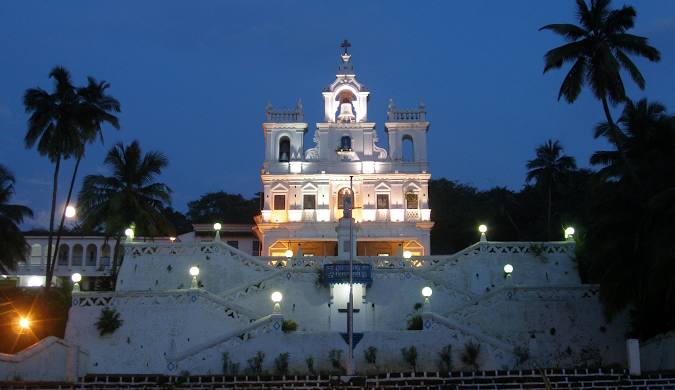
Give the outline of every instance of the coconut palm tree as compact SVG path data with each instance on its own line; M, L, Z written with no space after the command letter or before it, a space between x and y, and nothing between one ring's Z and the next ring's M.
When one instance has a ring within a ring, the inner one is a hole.
M50 93L40 88L31 88L26 91L24 97L25 111L31 114L28 120L28 130L25 136L25 144L28 149L35 146L40 155L47 156L54 166L53 182L48 239L46 277L46 290L50 287L53 274L50 264L52 257L52 245L59 172L62 160L70 158L81 143L80 129L82 121L80 98L71 80L69 72L62 67L56 67L48 74L55 82L54 91Z
M74 146L73 154L76 159L66 199L66 205L70 204L71 197L80 163L85 153L86 144L94 142L99 137L103 143L102 127L105 123L109 124L116 129L120 129L118 119L113 113L120 113L120 104L116 99L111 96L106 94L106 90L110 87L110 84L104 81L100 82L90 76L86 87L77 88L77 93L80 100L78 108L80 125L78 129L80 134L78 138L79 143ZM55 248L59 248L61 236L65 221L65 207L64 207L56 237L56 243ZM57 254L55 250L53 256L49 263L51 268L49 272L53 275Z
M536 149L536 158L528 161L526 165L528 171L526 180L528 182L535 181L537 186L541 188L546 194L547 198L547 239L550 239L551 226L552 194L554 188L560 184L569 176L570 172L576 169L576 163L573 157L562 154L563 148L558 141L549 140Z
M629 174L626 164L630 164L640 176L646 187L666 183L658 173L663 170L665 161L669 161L669 155L675 147L672 130L673 117L667 115L665 107L659 103L649 103L645 98L635 102L630 100L626 101L623 112L614 128L607 122L599 124L595 130L596 137L603 136L612 131L620 135L619 137L612 137L608 139L614 150L602 151L595 152L591 158L591 164L604 166L599 172L605 180L622 180ZM626 159L624 159L621 150L625 153Z
M138 235L153 236L173 234L173 228L163 213L164 208L170 204L170 189L167 185L155 181L169 162L163 153L154 151L143 154L138 142L135 141L126 146L119 142L108 153L103 163L112 170L112 176L96 175L89 175L85 177L78 199L78 205L83 227L89 229L101 227L110 236L116 239L113 267L113 275L115 275L119 258L119 244L124 230L133 225Z
M626 70L639 88L644 89L645 85L644 77L628 55L633 55L646 58L653 62L660 61L660 54L657 49L649 45L646 37L626 33L633 27L636 13L634 7L624 6L620 9L609 9L610 0L590 0L590 8L584 0L577 0L577 14L579 25L569 24L551 24L544 26L539 30L550 30L562 36L568 43L548 51L545 55L545 64L544 73L552 69L557 69L568 63L573 63L560 88L558 98L564 97L569 104L575 101L584 85L589 85L593 93L602 103L607 122L614 125L609 108L609 103L615 104L623 101L626 96L623 81L620 74L622 68Z
M7 271L15 269L17 261L25 259L27 254L28 246L18 225L22 223L24 218L33 216L32 211L27 207L21 205L9 204L9 202L14 193L14 187L15 179L11 172L4 166L0 164L0 238L0 270L4 275Z

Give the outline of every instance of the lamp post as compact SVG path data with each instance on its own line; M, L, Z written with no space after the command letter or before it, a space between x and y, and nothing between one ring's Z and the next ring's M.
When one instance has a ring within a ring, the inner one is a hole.
M564 237L566 241L574 241L575 230L574 227L568 226L570 227L565 228L564 233Z
M424 300L424 312L429 312L430 298L433 292L431 288L432 287L425 286L422 290L421 292L425 299Z
M505 264L503 268L505 278L508 279L510 278L514 268L511 264Z
M124 233L126 237L126 242L132 242L134 238L135 233L133 228L131 227L127 227L129 228L125 229Z
M406 250L406 251L403 252L403 258L407 260L408 260L412 257L412 253L411 252Z
M480 225L479 225L478 229L481 235L480 237L480 241L483 242L487 241L486 234L486 233L488 229L486 225L482 224Z
M17 323L18 327L18 333L21 334L27 332L30 328L31 323L28 317L21 316L18 321Z
M215 231L215 241L220 241L220 231L222 227L222 226L220 223L216 222L215 224L214 222L213 228Z
M75 273L71 275L71 279L73 283L73 292L79 292L80 290L80 286L79 282L81 281L82 277L83 276L79 273Z
M189 274L190 274L192 278L191 283L191 289L196 289L199 287L197 278L200 272L200 268L196 266L192 266L189 270Z
M280 313L281 309L280 305L283 298L282 292L276 291L271 294L271 299L273 303L273 312L276 313Z

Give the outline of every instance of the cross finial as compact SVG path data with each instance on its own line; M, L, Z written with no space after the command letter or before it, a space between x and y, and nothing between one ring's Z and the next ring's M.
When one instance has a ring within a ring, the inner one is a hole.
M350 42L346 39L341 43L341 47L344 48L344 54L348 54L348 50L351 46Z

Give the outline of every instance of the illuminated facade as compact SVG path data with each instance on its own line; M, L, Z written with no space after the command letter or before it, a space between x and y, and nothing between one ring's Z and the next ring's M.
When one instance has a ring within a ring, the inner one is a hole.
M353 196L354 208L353 216L356 223L357 256L399 255L408 250L412 255L429 255L430 233L433 223L430 218L428 187L427 133L429 128L424 104L413 110L398 110L390 99L384 131L388 134L388 149L379 146L375 123L368 120L369 91L356 79L347 43L335 79L323 92L324 108L324 121L316 124L312 148L304 148L304 137L308 130L300 100L293 110L276 110L268 104L264 123L265 157L261 173L264 192L261 214L256 222L262 245L262 255L283 255L289 249L299 255L333 256L337 254L336 222L343 216L343 198Z

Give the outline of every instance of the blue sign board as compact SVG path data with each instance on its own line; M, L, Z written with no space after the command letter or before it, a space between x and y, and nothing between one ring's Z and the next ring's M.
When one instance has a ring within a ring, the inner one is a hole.
M328 285L330 284L349 283L349 263L341 263L337 264L324 264L324 284ZM371 264L352 264L352 279L353 283L364 284L368 286L372 285Z

